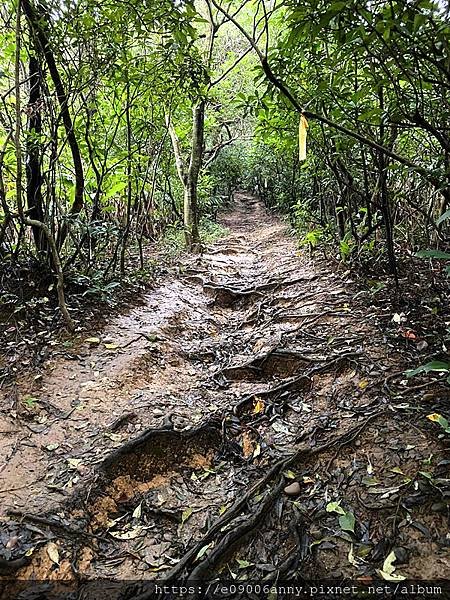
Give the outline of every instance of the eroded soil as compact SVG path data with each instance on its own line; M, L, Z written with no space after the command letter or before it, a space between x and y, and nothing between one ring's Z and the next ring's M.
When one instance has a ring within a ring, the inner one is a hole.
M449 498L449 444L426 415L435 412L447 414L448 396L442 380L406 380L403 374L420 338L406 335L408 322L392 323L393 307L377 306L344 271L300 255L285 226L252 197L240 195L233 210L221 219L231 233L205 250L203 256L183 259L179 271L146 296L144 304L113 319L106 327L61 348L36 376L1 390L0 507L1 511L0 558L30 563L17 570L0 562L0 571L19 580L86 581L100 577L130 580L163 578L210 579L217 577L273 581L280 577L380 579L390 552L395 552L395 573L410 579L436 579L450 575ZM126 598L140 597L137 587L128 589Z

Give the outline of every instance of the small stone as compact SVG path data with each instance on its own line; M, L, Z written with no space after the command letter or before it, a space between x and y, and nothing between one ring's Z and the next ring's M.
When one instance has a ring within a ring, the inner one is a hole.
M153 411L153 415L156 416L164 416L165 414L165 412L163 410L156 408Z
M10 538L6 544L6 548L8 549L12 549L15 548L19 540L19 538L18 536L14 536Z
M295 496L299 494L300 494L301 490L300 484L297 482L293 482L293 483L285 487L284 490L285 493L290 496Z

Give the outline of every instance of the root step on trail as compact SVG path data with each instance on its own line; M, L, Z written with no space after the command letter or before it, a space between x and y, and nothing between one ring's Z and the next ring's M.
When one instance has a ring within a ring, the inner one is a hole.
M449 558L439 551L446 532L444 511L434 510L438 488L445 499L445 446L422 429L404 426L418 415L404 402L394 402L385 385L400 385L404 364L391 350L348 273L331 272L328 265L301 257L285 226L253 198L240 193L232 210L220 218L230 233L207 249L202 257L185 257L181 277L170 276L146 296L144 305L116 317L103 331L94 332L99 344L77 339L71 354L51 360L39 381L19 383L18 394L37 397L36 409L15 422L5 414L3 427L12 431L4 450L1 488L2 514L3 567L24 579L70 578L75 582L101 578L122 580L230 578L274 581L279 577L328 578L375 577L392 548L407 548L407 560L397 569L407 578L422 573L423 561L438 556L427 574L437 576ZM431 480L420 475L432 449ZM129 587L126 597L145 598L146 591ZM286 495L283 489L294 482L298 495ZM29 565L13 563L29 553Z

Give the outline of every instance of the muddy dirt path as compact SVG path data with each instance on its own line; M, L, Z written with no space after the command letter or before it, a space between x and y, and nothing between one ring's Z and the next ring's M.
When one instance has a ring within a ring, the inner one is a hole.
M328 264L300 255L285 226L250 196L239 195L232 210L221 219L231 232L199 257L183 259L178 272L148 294L143 305L113 319L105 328L65 346L33 379L2 391L0 470L0 558L19 561L28 550L32 562L16 572L17 579L84 581L101 577L129 580L222 577L272 581L281 576L324 577L379 577L385 561L394 550L397 572L406 578L434 578L450 572L448 529L449 448L424 426L403 375L404 359L379 326L392 309L371 309L347 273L330 270ZM138 588L127 591L127 598L142 596Z

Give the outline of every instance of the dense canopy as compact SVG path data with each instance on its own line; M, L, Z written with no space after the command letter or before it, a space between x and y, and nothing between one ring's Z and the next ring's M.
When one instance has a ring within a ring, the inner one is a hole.
M138 250L144 268L144 246L175 230L184 230L187 244L194 249L201 239L201 230L237 186L258 191L268 205L286 211L301 238L310 244L337 242L342 260L388 260L390 273L397 277L397 260L413 250L442 247L450 194L449 79L450 60L448 7L433 1L320 2L264 1L115 2L75 1L54 5L28 0L2 6L1 91L1 211L0 250L6 264L32 256L41 264L51 264L55 273L82 281L88 272L103 284L126 272L128 256ZM299 163L297 131L301 114L309 120L307 159Z

